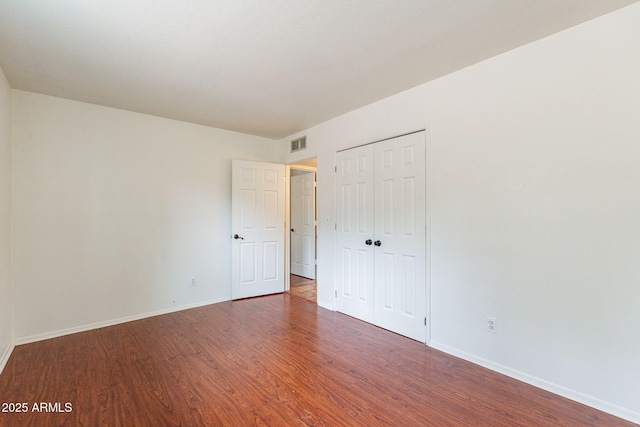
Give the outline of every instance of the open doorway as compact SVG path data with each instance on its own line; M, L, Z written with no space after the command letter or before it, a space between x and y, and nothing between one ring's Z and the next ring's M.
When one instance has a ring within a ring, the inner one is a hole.
M288 242L289 254L288 258L289 282L289 290L290 294L317 304L317 282L316 275L317 263L316 259L317 247L316 180L317 161L315 157L304 161L289 165L288 212L289 223Z

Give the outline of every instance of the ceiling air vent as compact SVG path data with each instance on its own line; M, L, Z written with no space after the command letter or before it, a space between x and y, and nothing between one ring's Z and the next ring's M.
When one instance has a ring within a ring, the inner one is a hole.
M302 136L304 137L301 137L291 141L291 151L292 153L298 151L306 149L306 136Z

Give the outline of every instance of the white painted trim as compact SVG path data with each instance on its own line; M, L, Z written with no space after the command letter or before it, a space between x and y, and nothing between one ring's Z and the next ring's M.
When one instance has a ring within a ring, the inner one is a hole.
M425 225L426 229L425 242L425 265L426 269L425 274L425 315L426 319L425 332L425 344L428 344L431 340L432 310L431 264L431 218L432 196L432 186L431 188L432 176L431 149L431 127L429 123L424 127L425 137L425 197L426 201L425 212Z
M289 231L291 227L291 171L293 170L308 171L306 172L316 173L316 186L317 184L317 167L300 165L295 163L285 164L285 175L286 179L285 198L285 274L285 292L290 290L291 260L291 240ZM317 286L317 276L318 266L317 229L319 224L319 220L317 214L317 193L314 197L314 202L316 226L316 234L315 238L316 250L316 288ZM308 159L316 158L317 163L317 157L315 156Z
M332 311L336 311L335 308L335 306L331 304L327 304L320 302L318 302L317 305L322 308Z
M429 346L436 349L486 368L523 382L558 395L632 422L640 424L640 413L628 409L572 389L550 382L491 361L457 349L438 342L432 341Z
M291 228L291 217L290 212L291 206L290 202L291 184L291 165L285 164L285 200L285 243L284 266L284 273L285 285L284 290L285 292L290 291L290 270L291 244L290 233L286 231Z
M20 345L35 342L58 337L115 325L161 315L218 303L231 300L229 298L222 298L213 300L201 301L196 303L149 312L90 324L35 335L14 339L14 345Z
M310 166L298 165L296 163L292 163L287 165L288 166L292 169L295 170L306 171L316 173L317 171L317 167Z
M2 373L15 347L15 344L11 341L0 358L0 374Z

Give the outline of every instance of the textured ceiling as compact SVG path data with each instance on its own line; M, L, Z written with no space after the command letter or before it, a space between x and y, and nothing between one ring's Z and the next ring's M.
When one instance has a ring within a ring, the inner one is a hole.
M284 137L354 109L637 1L633 0L313 0L54 0L0 0L0 66L14 88L274 138Z

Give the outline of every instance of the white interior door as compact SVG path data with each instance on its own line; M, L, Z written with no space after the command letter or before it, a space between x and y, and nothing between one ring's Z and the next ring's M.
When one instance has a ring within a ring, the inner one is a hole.
M375 261L375 317L377 325L417 340L424 342L426 337L425 317L426 313L426 223L425 132L419 132L384 141L375 144Z
M291 273L311 279L316 279L316 267L315 263L316 255L315 199L315 173L310 172L300 175L295 175L291 176L291 267Z
M236 299L284 292L284 249L285 169L284 165L258 162L233 160L232 167L232 298Z
M374 299L373 281L374 277L374 247L372 243L374 236L374 159L372 146L365 146L337 153L337 242L336 265L337 269L336 280L337 299L336 300L337 310L354 317L373 323Z

